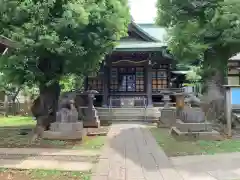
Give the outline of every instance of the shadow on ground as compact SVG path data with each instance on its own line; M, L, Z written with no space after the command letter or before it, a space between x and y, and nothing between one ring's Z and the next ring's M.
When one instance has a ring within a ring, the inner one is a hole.
M158 169L162 170L176 168L180 174L185 173L183 174L187 175L192 178L200 177L207 178L213 177L218 178L225 180L230 180L229 177L233 177L230 179L240 179L240 155L236 158L226 158L222 160L218 159L211 160L209 157L215 155L210 155L206 157L204 161L196 162L197 161L189 162L184 159L180 160L178 164L174 167L172 163L166 155L162 153L162 150L158 146L155 140L151 136L151 134L147 128L144 128L143 123L133 123L123 123L113 124L113 128L114 136L110 141L110 147L121 157L126 157L126 162L130 161L139 167L141 167L150 172ZM185 158L190 158L192 157L186 156Z
M126 161L130 161L130 162L135 164L138 166L150 171L152 170L156 170L156 165L161 168L169 168L172 166L169 162L167 157L162 153L161 152L154 138L152 138L151 132L145 127L149 125L150 124L143 123L139 123L133 122L135 123L122 123L114 124L113 127L115 133L114 137L110 141L110 147L122 157L126 157ZM162 161L162 163L159 162Z

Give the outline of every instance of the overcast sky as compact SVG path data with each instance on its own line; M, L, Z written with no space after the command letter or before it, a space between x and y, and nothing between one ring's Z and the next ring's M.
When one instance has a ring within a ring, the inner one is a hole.
M157 12L156 11L156 4L157 0L129 0L129 2L131 14L136 23L153 23L155 20Z

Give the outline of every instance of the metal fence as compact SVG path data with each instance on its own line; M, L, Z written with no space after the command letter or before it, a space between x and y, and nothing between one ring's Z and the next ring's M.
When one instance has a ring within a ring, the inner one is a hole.
M143 116L145 121L147 118L147 98L143 96L125 96L127 97L120 96L122 97L116 96L111 96L109 99L109 112L113 117L114 115L114 108L121 108L121 110L120 110L123 114L123 116L129 113L129 112L131 113L134 109L137 110L139 116ZM128 112L128 111L131 107L132 109L132 110ZM136 114L132 115L135 116ZM136 111L133 112L136 113Z

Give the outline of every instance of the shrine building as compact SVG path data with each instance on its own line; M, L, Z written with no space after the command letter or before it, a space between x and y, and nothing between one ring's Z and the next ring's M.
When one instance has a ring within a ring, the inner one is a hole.
M174 81L178 83L171 84L171 79L182 77L175 71L173 71L176 63L171 55L167 52L167 48L164 42L164 38L166 34L166 30L153 24L137 24L132 20L128 28L128 36L121 39L111 54L107 55L98 73L89 74L85 80L85 90L89 90L91 89L96 90L100 93L96 97L96 106L101 106L105 107L114 106L120 106L120 101L124 99L131 99L135 101L135 106L153 106L154 103L162 102L162 98L163 96L161 92L168 90L168 91L177 92L179 91L179 81Z

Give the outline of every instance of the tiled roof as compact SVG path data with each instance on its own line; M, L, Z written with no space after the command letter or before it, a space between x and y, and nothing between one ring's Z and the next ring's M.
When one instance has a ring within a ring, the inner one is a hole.
M148 34L156 39L161 42L164 43L166 42L166 38L167 34L166 29L162 27L160 27L154 24L138 24L143 30L144 31Z
M115 51L160 51L161 47L164 47L164 44L160 42L151 42L135 41L120 41L120 43L116 46Z
M163 43L165 40L166 33L166 29L155 25L155 20L157 16L157 10L156 6L157 0L129 0L130 13L134 22L144 31L150 36Z
M235 60L236 62L236 60L240 61L240 53L237 54L229 59L230 60Z

